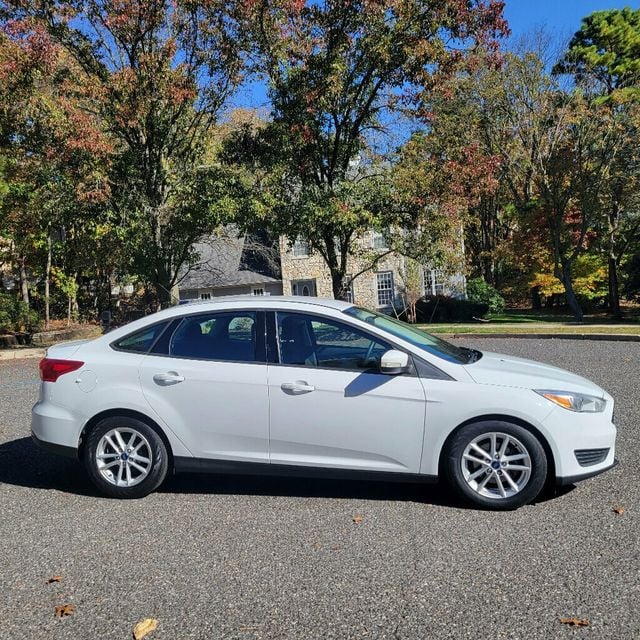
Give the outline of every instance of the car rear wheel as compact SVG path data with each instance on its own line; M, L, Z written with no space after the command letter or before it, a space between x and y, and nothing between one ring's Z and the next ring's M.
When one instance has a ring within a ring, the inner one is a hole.
M98 489L107 496L117 498L138 498L143 497L154 491L165 479L168 469L168 456L165 444L157 433L147 424L137 419L126 416L112 416L99 421L88 435L84 452L84 463L91 479Z
M450 443L445 457L445 470L450 483L462 497L478 506L491 509L502 510L514 509L531 502L540 493L545 483L547 472L547 461L544 449L539 441L532 433L517 425L501 421L486 421L468 425L459 430Z

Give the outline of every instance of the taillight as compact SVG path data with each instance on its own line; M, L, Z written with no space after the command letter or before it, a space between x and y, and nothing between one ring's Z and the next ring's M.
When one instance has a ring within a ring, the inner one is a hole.
M58 359L45 358L40 361L39 367L41 380L48 382L55 382L62 375L75 371L85 364L81 361Z

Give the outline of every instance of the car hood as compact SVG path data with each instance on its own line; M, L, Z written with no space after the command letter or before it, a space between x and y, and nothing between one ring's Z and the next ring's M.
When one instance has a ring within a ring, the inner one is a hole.
M606 397L605 391L587 379L569 372L560 368L529 360L492 352L483 352L483 356L477 361L464 367L476 383L535 389L543 389L580 392L598 397Z

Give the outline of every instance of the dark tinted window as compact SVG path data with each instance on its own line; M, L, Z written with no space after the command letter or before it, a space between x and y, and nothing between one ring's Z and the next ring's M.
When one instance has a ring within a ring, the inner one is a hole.
M278 313L278 333L281 364L368 371L378 371L382 354L392 347L359 330L329 318L291 313Z
M114 347L120 350L135 352L145 353L149 350L168 323L164 322L144 328L137 332L131 334L112 344Z
M184 318L174 333L169 343L169 355L188 358L243 362L256 362L256 312L228 312L197 315Z

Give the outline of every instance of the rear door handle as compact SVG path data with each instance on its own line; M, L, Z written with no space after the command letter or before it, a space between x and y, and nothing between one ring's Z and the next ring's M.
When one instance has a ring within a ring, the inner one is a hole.
M295 395L312 392L316 389L313 385L309 385L306 381L297 381L295 382L286 382L281 384L281 389L286 392Z
M161 386L168 386L172 385L177 384L184 381L185 377L181 375L174 371L169 372L156 374L152 377L155 383Z

